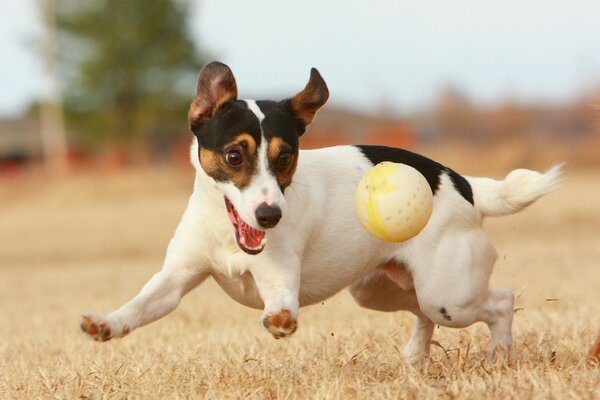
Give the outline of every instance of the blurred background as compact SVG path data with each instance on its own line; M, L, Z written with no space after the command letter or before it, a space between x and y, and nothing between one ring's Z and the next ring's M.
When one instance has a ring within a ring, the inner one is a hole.
M462 0L448 4L432 1L410 4L385 0L372 5L342 1L285 3L269 0L254 2L237 1L131 0L26 0L0 4L0 179L18 180L20 176L42 172L53 176L93 169L119 170L123 168L162 165L187 167L187 149L191 136L187 129L186 110L194 95L196 76L203 65L215 59L227 63L235 73L241 98L278 99L291 96L305 85L310 67L317 67L328 82L331 98L301 143L306 149L344 143L373 143L414 148L466 172L481 173L513 167L546 167L553 162L566 161L574 168L596 168L600 163L600 23L600 4L596 1L510 1L492 4Z
M0 4L0 266L30 266L115 259L124 262L142 257L155 269L192 189L193 169L189 162L188 106L195 95L198 71L214 59L227 63L236 75L240 98L281 99L292 96L306 85L311 67L317 67L329 85L330 98L300 142L305 149L355 142L399 146L420 152L464 174L501 177L514 167L544 169L557 162L566 162L571 181L581 178L581 189L600 168L600 2L594 0L475 2L460 0L449 4L433 1L413 2L379 1L374 5L339 0L295 2L194 0L25 0ZM574 204L583 196L576 189L568 201L574 208L563 215L572 223L600 223L589 215L594 203Z

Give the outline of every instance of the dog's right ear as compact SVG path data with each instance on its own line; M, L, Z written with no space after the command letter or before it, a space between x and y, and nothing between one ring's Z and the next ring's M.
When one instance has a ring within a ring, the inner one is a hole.
M235 79L232 72L228 66L219 62L211 62L201 70L198 81L196 97L192 103L189 110L188 115L189 122L192 129L199 127L203 122L213 116L216 111L226 102L237 98L237 87Z

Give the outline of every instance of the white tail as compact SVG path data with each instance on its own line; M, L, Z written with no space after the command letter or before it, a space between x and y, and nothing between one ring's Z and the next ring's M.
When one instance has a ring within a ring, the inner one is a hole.
M504 180L500 181L488 178L480 178L466 177L471 185L473 190L475 207L485 216L499 216L513 214L523 209L542 196L557 189L562 179L562 164L554 166L544 173L523 169L514 170L508 174Z

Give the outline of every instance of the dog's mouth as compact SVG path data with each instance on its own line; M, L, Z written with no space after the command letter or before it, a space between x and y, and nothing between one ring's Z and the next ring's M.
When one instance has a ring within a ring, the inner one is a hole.
M248 225L239 215L232 203L225 197L225 202L229 218L233 225L238 246L245 252L252 255L259 254L264 249L266 242L265 232L260 230L255 229Z

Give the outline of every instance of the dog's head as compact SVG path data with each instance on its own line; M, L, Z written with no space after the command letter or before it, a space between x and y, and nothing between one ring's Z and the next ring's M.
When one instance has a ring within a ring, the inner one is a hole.
M224 196L224 203L234 228L239 247L248 254L258 254L263 250L265 243L265 230L276 226L286 209L286 202L283 193L290 184L297 165L299 149L299 138L313 119L317 111L328 99L328 88L317 70L313 68L307 86L292 98L280 101L237 100L237 82L228 66L214 61L200 71L196 97L191 106L188 116L191 129L197 138L199 163L204 172L215 181L216 186Z

